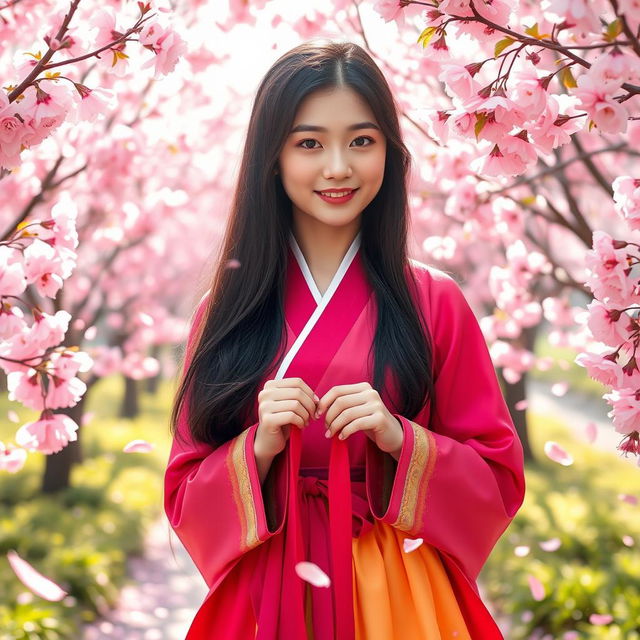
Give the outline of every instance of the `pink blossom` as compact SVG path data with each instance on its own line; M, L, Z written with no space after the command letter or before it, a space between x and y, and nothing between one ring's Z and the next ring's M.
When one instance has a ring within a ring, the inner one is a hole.
M25 274L29 283L34 283L36 287L41 295L53 298L62 286L65 274L61 273L59 256L54 248L47 243L36 238L24 251L25 265ZM71 273L66 273L67 278Z
M620 389L614 389L609 393L603 395L602 397L612 406L612 410L607 413L607 416L612 419L614 428L620 433L625 434L629 434L637 430L640 423L640 396L638 392L631 388L622 388Z
M91 369L93 362L92 358L85 352L65 350L66 351L56 351L50 354L51 373L55 376L58 382L71 380L78 372L86 372ZM61 311L57 313L67 313ZM61 407L67 405L57 405Z
M524 71L517 74L517 80L511 98L516 105L526 112L528 120L538 118L547 106L548 96L547 92L543 85L543 79L539 78L535 71Z
M593 292L595 297L608 305L621 305L625 308L633 296L640 299L639 292L634 290L634 285L631 279L624 273L627 266L627 253L625 249L616 249L613 245L613 238L601 230L594 230L593 235L593 250L586 252L587 277L586 282Z
M528 350L521 348L517 348L507 342L500 340L495 340L490 348L490 355L495 366L503 368L503 374L506 380L512 384L518 382L522 376L522 373L529 370L533 366L535 359L534 354Z
M618 5L620 13L625 15L627 19L631 19L640 21L640 0L618 0Z
M603 86L617 91L624 82L637 82L640 77L640 60L636 57L627 54L616 47L607 52L600 54L589 69L585 74L591 77L595 86Z
M501 126L507 133L514 127L527 120L525 111L511 99L503 95L492 95L487 98L479 94L464 102L464 107L469 111L484 112L488 114L493 114L491 120ZM492 140L498 143L499 140Z
M403 7L400 0L377 0L372 8L387 22L395 21L401 27L406 26L406 19L412 16L419 15L422 11L422 7L418 5L407 5Z
M615 179L612 184L616 211L626 220L631 228L636 230L640 230L640 179L627 176L620 176Z
M565 326L569 327L574 325L576 321L573 310L566 299L552 297L548 297L541 300L545 318L551 323L557 326Z
M581 352L575 359L575 363L585 368L588 374L591 378L600 382L605 386L614 387L622 385L624 373L620 365L603 355L589 352Z
M442 71L438 77L438 79L445 83L445 89L448 95L453 98L457 97L463 100L467 100L476 94L481 87L477 81L475 81L465 66L454 64L445 64Z
M589 311L588 326L592 333L595 339L610 346L615 347L629 340L630 336L628 330L630 323L630 317L624 312L609 308L597 300L594 300L587 305Z
M116 104L115 92L98 87L91 89L82 85L76 85L82 100L76 103L75 107L70 114L69 121L76 123L82 120L90 122L94 122L100 117L104 118L106 114L114 109Z
M55 414L50 411L43 411L39 420L27 423L18 430L15 437L17 443L27 449L39 451L46 454L56 453L66 446L68 442L77 440L76 434L78 426L69 416L62 414Z
M429 131L429 135L437 140L443 145L447 143L449 135L449 125L450 113L443 111L436 111L432 110L422 116L426 122Z
M519 175L525 172L527 167L520 156L514 153L502 152L499 146L496 143L487 157L477 159L481 162L476 161L472 164L472 168L479 173L486 175L497 176L504 176Z
M0 295L8 295L19 296L24 292L28 283L25 274L25 268L22 260L22 256L19 252L4 245L0 245Z
M161 36L154 41L153 45L149 45L155 53L155 58L153 58L142 65L143 69L155 65L155 76L165 75L173 71L179 59L187 50L185 41L173 30L168 28L163 32Z
M576 115L573 107L574 97L550 95L543 114L539 117L534 126L528 129L534 145L545 153L550 153L553 149L568 143L571 135L583 127L584 119L570 117ZM561 100L566 104L570 101L569 106L561 116L559 112L562 105Z
M22 448L15 447L11 446L7 447L0 441L0 471L4 470L10 473L15 473L22 469L27 457L27 452Z
M96 30L94 38L94 44L96 48L100 48L105 45L115 40L117 36L114 37L114 32L119 31L116 25L116 19L115 10L111 7L106 6L94 11L90 20L90 26Z
M101 345L90 351L94 360L93 372L98 376L105 377L120 371L122 359L122 353L120 347L108 347Z
M522 161L528 165L536 164L538 157L535 148L528 140L527 131L523 131L518 134L506 136L500 143L502 151L508 153L512 153L518 156Z
M0 305L0 340L6 341L11 337L21 333L26 329L26 325L23 312L20 308L5 301L4 305ZM10 363L0 358L0 367L7 373L12 369ZM9 344L4 345L7 351L0 347L0 353L9 353Z
M459 135L465 137L470 137L474 135L475 120L475 116L467 111L456 112L450 116L451 128Z
M612 97L612 91L616 90L610 86L595 83L595 79L587 74L582 74L577 81L578 87L573 90L573 94L580 99L580 105L601 131L609 133L625 133L627 126L628 113L626 108Z
M595 33L599 33L601 28L597 13L592 9L593 0L548 0L549 10L559 18L577 26L579 30Z

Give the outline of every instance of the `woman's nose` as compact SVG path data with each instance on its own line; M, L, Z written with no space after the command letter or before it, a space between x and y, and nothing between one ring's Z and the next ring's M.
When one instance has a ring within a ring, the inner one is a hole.
M324 169L324 177L328 178L332 177L336 178L347 177L351 175L352 170L347 158L342 152L336 150L330 157Z

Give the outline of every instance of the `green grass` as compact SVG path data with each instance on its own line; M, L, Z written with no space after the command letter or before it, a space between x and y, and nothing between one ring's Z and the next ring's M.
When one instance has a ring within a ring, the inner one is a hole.
M640 553L640 508L619 500L618 493L640 495L640 470L612 452L605 452L576 440L562 423L550 416L529 412L531 443L537 461L526 469L527 490L523 506L497 545L482 573L488 599L513 621L509 640L524 640L532 637L536 629L541 629L551 637L561 639L564 631L577 630L580 638L616 640L640 640ZM574 465L564 467L548 459L542 450L547 439L556 441L574 456ZM539 602L533 600L527 581L527 574L535 575L545 586L546 598ZM587 620L592 613L611 614L615 621L605 626L594 626ZM555 552L544 552L537 543L559 537L563 545ZM530 554L521 558L514 554L514 548L521 545L530 546ZM621 538L626 535L634 539L633 547L626 546Z

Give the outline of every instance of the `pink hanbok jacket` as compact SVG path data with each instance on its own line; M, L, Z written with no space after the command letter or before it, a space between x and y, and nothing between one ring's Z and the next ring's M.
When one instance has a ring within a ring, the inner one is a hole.
M356 571L366 573L366 566L354 564L353 545L377 527L392 529L394 540L423 538L423 546L437 556L467 629L458 638L492 640L504 637L478 594L476 579L489 554L521 506L525 490L523 450L503 398L487 346L475 316L455 281L443 272L412 260L407 266L417 277L417 291L407 279L433 336L436 412L429 421L429 404L412 420L395 412L405 434L399 460L379 450L362 431L344 440L324 438L324 415L313 421L302 431L293 426L285 450L275 457L263 487L260 482L253 448L258 423L250 424L237 436L216 449L190 439L184 410L177 426L188 445L174 439L166 471L164 505L168 519L210 588L190 627L186 640L224 639L295 640L365 640L361 609L387 607L384 593L400 593L391 587L396 569L384 571L389 589L360 603L356 601ZM268 380L300 376L320 398L334 385L373 382L370 352L376 326L376 301L362 266L358 233L325 294L319 292L294 236L290 233L285 305L287 349L283 363L268 370L260 387ZM300 560L315 562L332 580L329 588L311 587L294 572ZM186 368L194 341L208 299L205 295L194 315L187 345ZM390 380L382 398L390 412L396 392ZM390 558L392 550L381 548L381 558ZM432 605L414 602L415 610Z

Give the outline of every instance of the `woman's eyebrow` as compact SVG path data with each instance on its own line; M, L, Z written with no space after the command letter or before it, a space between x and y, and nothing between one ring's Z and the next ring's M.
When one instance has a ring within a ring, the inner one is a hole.
M326 132L329 130L327 128L315 125L304 124L299 124L292 129L289 134L305 131L322 132ZM348 126L346 130L350 131L362 129L368 129L370 128L380 130L379 126L372 122L366 121L364 122L356 123Z

